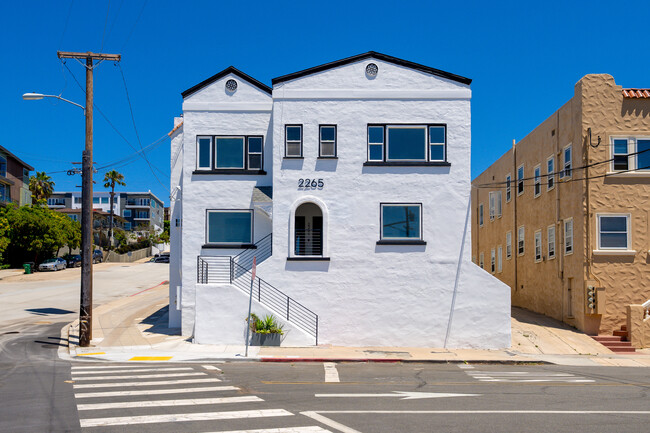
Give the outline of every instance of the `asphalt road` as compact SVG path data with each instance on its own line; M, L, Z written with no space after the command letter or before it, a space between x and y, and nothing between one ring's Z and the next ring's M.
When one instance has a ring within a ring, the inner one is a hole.
M56 374L48 375L39 389L44 395L50 390L56 393L49 405L45 397L33 403L17 399L17 404L37 405L38 410L51 413L52 431L62 431L66 428L92 432L198 432L313 433L476 432L612 432L645 431L650 420L650 381L644 368L599 367L584 368L542 365L374 364L272 363L100 363L87 360L73 362L70 367L57 366ZM11 429L1 431L42 431Z

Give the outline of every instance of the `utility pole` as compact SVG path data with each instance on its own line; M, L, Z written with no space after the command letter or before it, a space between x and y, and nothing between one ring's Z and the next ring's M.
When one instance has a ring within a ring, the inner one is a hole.
M92 176L93 154L93 69L103 61L108 60L118 62L122 56L118 54L105 54L88 52L84 53L74 52L65 52L57 51L58 59L77 59L86 69L86 93L85 116L86 123L85 144L82 160L82 208L81 229L82 233L81 246L81 284L79 326L79 346L88 347L92 338L92 254L93 210L92 206L93 184ZM98 62L93 64L94 59ZM85 65L81 60L85 60Z

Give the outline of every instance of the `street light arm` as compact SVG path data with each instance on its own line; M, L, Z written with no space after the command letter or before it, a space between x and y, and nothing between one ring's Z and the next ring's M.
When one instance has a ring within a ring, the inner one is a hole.
M33 93L26 93L24 94L23 95L23 99L26 100L38 100L42 99L46 97L50 98L54 98L71 104L81 108L84 112L85 114L85 107L79 104L64 98L59 95L52 95Z

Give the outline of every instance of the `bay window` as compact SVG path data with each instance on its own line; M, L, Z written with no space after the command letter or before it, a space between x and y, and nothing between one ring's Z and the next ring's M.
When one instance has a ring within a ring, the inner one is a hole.
M367 158L368 162L382 162L387 164L394 163L403 165L416 164L427 164L446 163L447 156L446 147L447 142L446 125L441 124L421 125L389 125L368 125L368 151Z
M197 163L196 161L197 172L208 171L229 174L236 174L239 172L249 171L260 173L263 169L263 136L243 136L201 136L197 137Z

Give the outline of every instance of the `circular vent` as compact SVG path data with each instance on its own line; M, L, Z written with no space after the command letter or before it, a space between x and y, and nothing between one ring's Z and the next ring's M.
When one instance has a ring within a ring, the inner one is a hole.
M226 89L230 92L235 92L237 89L238 84L237 83L235 80L231 79L227 80L227 81L225 85Z
M372 63L371 63L366 66L366 74L371 77L373 77L377 76L378 72L378 67L376 64Z

